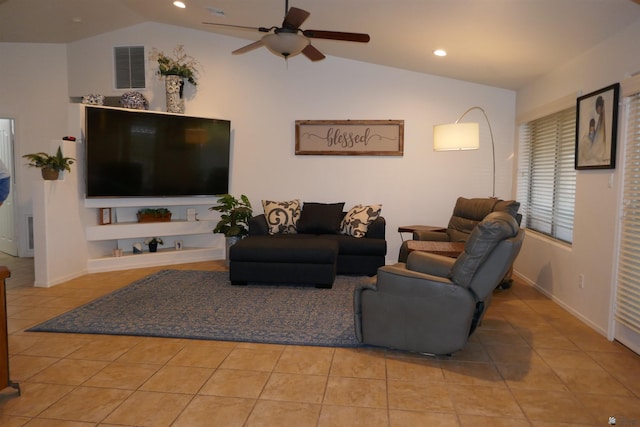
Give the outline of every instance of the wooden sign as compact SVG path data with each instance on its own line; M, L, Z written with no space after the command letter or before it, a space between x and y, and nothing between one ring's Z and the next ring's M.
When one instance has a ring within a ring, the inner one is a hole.
M339 121L325 120L297 120L295 124L296 128L296 138L295 155L366 155L389 156L403 156L404 120L343 120Z

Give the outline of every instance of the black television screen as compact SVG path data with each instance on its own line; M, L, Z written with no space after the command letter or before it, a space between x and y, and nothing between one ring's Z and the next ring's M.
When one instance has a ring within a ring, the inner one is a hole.
M86 168L86 198L117 197L156 197L211 196L228 193L230 149L230 121L132 110L86 106L85 112Z

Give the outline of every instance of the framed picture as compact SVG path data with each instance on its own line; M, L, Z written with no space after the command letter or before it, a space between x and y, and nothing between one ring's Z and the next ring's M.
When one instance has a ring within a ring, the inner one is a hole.
M111 212L111 208L100 208L99 211L99 223L100 225L104 225L111 224L112 222Z
M615 169L618 107L620 85L617 83L586 95L577 98L576 137L575 160L575 169Z
M403 156L404 120L296 120L295 125L295 155L366 155L389 156Z

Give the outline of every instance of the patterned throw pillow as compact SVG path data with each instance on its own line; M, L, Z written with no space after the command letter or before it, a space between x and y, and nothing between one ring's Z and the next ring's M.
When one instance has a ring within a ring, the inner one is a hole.
M262 201L265 215L269 229L269 234L293 234L297 233L297 224L300 217L301 210L300 207L300 201L296 199L291 201L280 202L265 200Z
M342 221L341 226L341 233L358 238L364 237L367 233L368 227L372 222L378 218L381 212L382 205L356 205L349 210Z

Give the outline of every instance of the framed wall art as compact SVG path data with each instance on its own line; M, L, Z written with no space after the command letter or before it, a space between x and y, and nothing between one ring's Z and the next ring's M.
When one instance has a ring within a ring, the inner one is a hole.
M99 210L99 214L98 221L100 225L107 225L112 223L112 213L111 208L100 208Z
M295 155L360 155L403 156L404 120L296 120L295 125L296 136L295 149Z
M617 83L610 86L577 98L575 169L581 170L588 169L615 169L619 93L620 85Z

